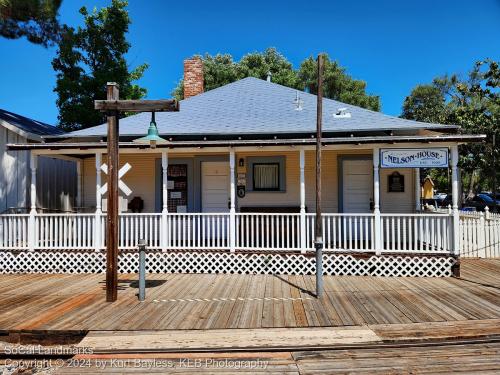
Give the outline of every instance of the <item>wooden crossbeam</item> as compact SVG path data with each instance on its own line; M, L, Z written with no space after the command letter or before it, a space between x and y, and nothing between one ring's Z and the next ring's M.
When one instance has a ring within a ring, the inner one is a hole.
M179 111L179 101L172 99L164 100L95 100L95 109L102 112L113 111L140 112L162 112L166 111L170 112L175 111Z

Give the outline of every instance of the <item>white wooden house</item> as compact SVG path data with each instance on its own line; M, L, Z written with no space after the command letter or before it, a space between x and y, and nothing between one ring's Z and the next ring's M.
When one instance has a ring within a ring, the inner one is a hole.
M144 202L141 212L126 211L120 214L120 270L124 272L137 270L137 241L145 237L149 246L148 270L157 272L314 273L313 233L315 188L315 148L316 96L255 78L246 78L203 94L202 65L191 61L185 74L186 99L180 102L180 112L156 113L156 121L160 135L168 141L153 148L133 141L145 134L151 120L151 114L144 113L120 119L120 164L124 166L122 199ZM324 270L328 274L435 276L450 275L459 253L460 239L458 201L458 146L463 143L480 141L485 137L460 134L458 127L409 121L325 98L323 105L323 214L325 251ZM2 272L30 269L34 272L102 272L105 268L105 216L102 203L105 198L106 124L48 139L40 144L11 143L10 150L29 150L33 158L50 155L78 158L81 164L79 179L81 205L87 207L87 213L17 215L15 223L4 226ZM451 167L453 179L453 206L449 212L424 213L420 211L419 166ZM32 197L40 192L32 185Z
M31 176L30 159L30 152L25 150L8 150L7 143L43 143L43 137L48 136L62 135L64 132L53 126L4 110L0 109L0 213L7 212L28 212L31 205L29 192ZM38 210L53 211L71 211L75 205L76 187L76 162L42 155L38 159L37 178L37 197L36 206Z

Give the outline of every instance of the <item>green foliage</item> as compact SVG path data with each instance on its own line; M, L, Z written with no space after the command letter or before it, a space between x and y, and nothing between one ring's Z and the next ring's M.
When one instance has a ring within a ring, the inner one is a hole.
M271 72L272 82L301 90L306 88L312 93L316 93L317 67L316 61L311 57L303 61L298 70L294 69L291 63L280 53L274 48L269 48L262 52L254 52L243 56L241 60L236 63L230 54L218 54L214 56L206 54L202 57L204 64L204 82L206 91L222 86L246 77L254 77L262 79L266 79ZM380 97L366 94L366 82L353 79L345 72L345 68L340 67L337 62L333 62L325 55L324 96L347 103L378 111L380 107ZM182 79L171 94L178 99L183 99L183 84Z
M39 44L48 47L58 41L60 27L58 17L58 12L63 0L0 0L0 35L9 39L17 39L25 37L32 43Z
M402 117L427 122L436 122L459 125L462 133L471 134L484 134L488 137L486 143L472 143L461 147L460 168L472 176L473 171L479 173L477 186L471 186L477 190L488 190L491 186L491 174L500 168L500 148L498 144L500 136L500 77L499 62L487 59L476 63L473 68L463 80L457 75L438 77L429 85L418 85L404 101ZM496 136L497 146L493 147L492 143L493 135ZM468 181L474 184L473 178L468 176Z
M411 92L410 96L406 97L403 106L403 110L402 117L408 119L432 123L444 123L446 120L446 110L444 94L440 89L434 85L418 85Z
M54 69L57 73L57 82L54 90L58 96L56 103L59 109L59 126L65 130L69 131L81 129L101 124L106 121L104 115L94 109L94 100L106 99L106 82L116 82L119 86L121 99L140 99L146 95L146 90L133 82L141 78L149 65L143 64L130 71L124 56L129 51L130 45L126 39L126 34L131 22L126 9L127 1L119 0L112 0L111 6L90 12L84 7L80 8L80 13L84 18L84 26L76 29L69 27L64 27L57 54L52 63Z
M325 55L324 62L324 78L323 82L324 86L323 91L325 97L376 111L380 111L380 97L366 94L366 82L354 79L347 74L345 68L341 67L336 61L331 61L327 54ZM317 94L317 62L313 57L309 57L301 63L298 73L299 82L301 86L306 88L313 94Z

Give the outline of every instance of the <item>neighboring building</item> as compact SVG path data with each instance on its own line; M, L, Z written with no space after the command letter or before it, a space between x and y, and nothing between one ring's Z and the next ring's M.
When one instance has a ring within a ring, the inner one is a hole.
M65 134L62 130L50 125L8 111L0 109L0 212L27 212L31 204L29 191L31 178L30 159L30 151L7 150L7 144L14 143L42 143L45 136L55 136ZM46 211L70 211L74 205L74 201L76 194L76 165L74 161L64 160L45 156L39 158L37 172L37 208Z

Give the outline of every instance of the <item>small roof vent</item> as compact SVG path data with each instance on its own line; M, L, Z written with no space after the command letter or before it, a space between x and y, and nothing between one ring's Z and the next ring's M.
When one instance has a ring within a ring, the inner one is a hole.
M346 108L339 108L336 113L333 114L333 117L336 118L351 118L351 113L347 111L349 110Z
M302 104L303 106L303 101L300 97L299 91L296 91L296 97L294 101L294 102L296 106L295 110L298 111L302 111L303 109Z

